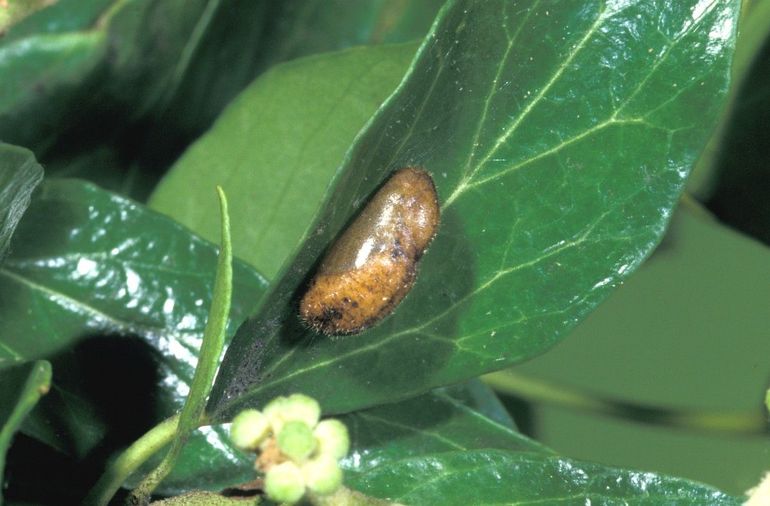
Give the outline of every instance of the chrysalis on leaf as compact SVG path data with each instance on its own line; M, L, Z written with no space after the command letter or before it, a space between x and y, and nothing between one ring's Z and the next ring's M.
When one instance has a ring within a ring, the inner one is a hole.
M312 328L330 335L355 334L367 329L392 312L412 287L417 271L417 263L435 234L439 223L439 209L435 187L430 175L422 169L409 167L398 170L381 188L353 222L328 251L300 304L300 315Z

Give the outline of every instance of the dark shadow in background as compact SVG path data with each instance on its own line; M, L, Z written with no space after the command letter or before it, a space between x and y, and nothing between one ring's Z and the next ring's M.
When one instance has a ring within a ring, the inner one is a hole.
M517 431L530 438L537 439L537 421L535 411L531 403L523 399L507 395L497 392L498 397L508 413L510 414L514 421Z
M714 190L705 205L722 221L770 246L770 127L770 43L768 39L757 55L740 89L730 118L727 123L714 178Z
M10 485L3 495L10 501L16 500L43 505L79 504L85 494L101 475L109 457L129 445L159 421L154 401L161 378L156 350L138 336L92 335L82 340L74 347L51 358L53 369L53 386L51 395L44 397L30 415L30 427L36 427L35 438L19 434L8 452L6 480ZM45 443L40 441L41 430L46 428Z

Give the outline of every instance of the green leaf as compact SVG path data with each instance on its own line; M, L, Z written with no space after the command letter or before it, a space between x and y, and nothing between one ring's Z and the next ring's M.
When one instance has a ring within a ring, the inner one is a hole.
M0 40L0 73L3 77L0 87L0 138L6 141L28 146L40 157L54 142L67 125L76 125L75 104L79 102L82 108L87 102L82 91L72 85L96 75L100 63L105 56L106 46L104 33L100 31L78 31L59 33L41 33L29 38L16 38L12 29L8 36ZM42 10L26 20L30 22L46 11ZM31 121L30 118L45 118L45 121Z
M418 2L405 2L398 0L288 0L279 2L269 1L240 0L226 3L219 2L216 13L197 49L184 80L176 91L165 117L175 125L180 124L189 132L200 133L241 89L253 78L278 63L308 55L360 45L384 42L401 42L421 38L428 30L443 0L422 0ZM228 72L222 72L224 55L230 58ZM164 132L169 123L164 122Z
M29 205L31 193L42 180L43 176L43 169L36 161L33 154L26 149L6 144L0 143L0 266L9 250L10 242L19 221Z
M136 178L137 167L148 177L177 157L182 145L202 131L222 108L254 75L265 1L241 0L226 3L219 0L59 0L56 4L31 15L0 40L0 70L4 77L0 97L0 138L31 147L53 173L73 176L73 166L104 183L119 187L124 179ZM114 164L95 171L78 158L98 153ZM152 125L162 120L163 131Z
M768 280L770 252L762 245L681 205L663 242L649 261L565 340L560 346L528 363L516 367L514 373L589 390L601 398L612 398L677 410L713 410L754 416L767 427L762 403L770 373L770 315L767 310L770 291ZM573 457L626 467L647 468L710 483L734 494L754 486L767 469L770 444L767 434L703 433L676 427L657 427L539 404L533 407L539 441ZM715 375L714 370L724 370L729 363L729 373Z
M171 0L60 0L15 25L0 41L0 70L3 76L0 92L0 138L33 148L51 175L88 178L111 189L145 198L159 174L175 160L185 146L204 131L232 98L259 74L277 62L309 54L373 42L413 40L424 35L443 0L407 2L400 0L371 0L351 2L344 0L296 0L281 2L264 0Z
M51 368L50 363L43 361L35 361L0 369L0 383L3 387L0 391L0 479L5 483L4 473L6 453L14 435L29 412L43 395L49 390L51 378ZM3 501L0 494L0 505Z
M8 29L36 11L45 7L49 0L18 0L9 4L7 2L0 6L0 37L4 36Z
M317 398L328 412L343 412L405 397L531 358L554 345L641 263L660 239L689 170L709 133L726 91L738 6L733 0L711 2L582 2L579 7L563 2L528 3L468 0L449 3L424 43L404 81L355 142L308 239L266 297L257 316L241 327L227 352L209 406L219 420L285 392L301 391ZM419 164L434 174L443 212L441 229L422 262L415 288L392 316L362 335L339 339L318 336L297 320L296 301L321 254L381 182L399 167Z
M12 253L0 270L0 357L5 360L50 358L58 375L51 394L38 408L24 431L77 458L83 458L98 446L103 453L126 444L155 423L179 410L190 384L212 294L217 249L170 220L131 201L75 180L48 180L36 196L15 234ZM196 433L189 446L200 453L184 453L181 468L184 478L201 482L227 483L242 470L234 463L244 458L230 446L221 427ZM241 262L234 263L234 293L228 336L251 311L267 285L261 276ZM207 206L217 212L213 189Z
M414 399L347 415L342 418L351 432L352 451L343 461L346 485L367 494L407 504L483 505L488 504L618 504L681 504L738 505L742 502L703 485L681 479L581 462L554 455L552 451L487 418L445 393L437 391Z
M465 404L463 397L469 396L465 385L445 390L439 390L411 399L345 415L341 419L348 427L352 440L352 450L342 463L349 472L364 473L383 459L387 462L402 459L418 458L428 454L437 454L459 450L492 449L551 454L551 450L520 434L510 427L487 417ZM378 454L377 458L369 458L369 453Z
M492 389L481 381L477 379L460 385L447 387L443 391L448 395L489 419L512 430L516 430L515 424L508 411Z
M58 34L70 32L86 31L99 21L99 16L107 10L116 0L59 0L52 2L48 0L43 0L41 9L31 12L12 27L3 37L3 45L26 38L46 34Z
M510 504L558 504L577 505L586 504L611 505L615 504L656 505L741 505L742 499L728 496L710 487L683 479L660 476L652 473L619 469L538 453L519 453L502 450L461 450L388 462L380 461L379 465L352 479L350 484L359 491L378 497L386 497L404 504L485 505Z
M233 102L206 136L191 147L163 180L151 197L149 206L173 217L210 240L216 240L218 229L217 218L197 204L202 194L214 184L221 182L231 202L235 254L248 262L270 277L274 276L289 254L295 249L316 213L330 181L343 159L345 152L357 133L387 96L394 90L416 49L413 45L390 47L360 48L335 54L308 58L280 66L256 81ZM308 77L312 75L312 86L308 86Z
M267 0L239 0L226 2L208 0L195 27L188 36L179 61L172 56L164 65L155 65L154 73L166 67L173 68L174 78L164 83L164 100L155 106L151 114L162 127L145 136L147 144L155 143L155 139L173 132L179 142L173 146L175 155L182 146L202 133L233 98L251 80L277 63L312 54L363 44L406 41L421 38L427 31L443 0L422 0L416 3L399 0L367 0L352 2L345 0L293 0L278 2ZM154 20L161 16L178 24L178 15L192 10L189 1L178 1L176 5L151 14L148 18ZM138 55L137 61L145 65L146 48L156 43L151 40L146 46L130 49ZM158 148L150 148L150 155L163 156ZM265 119L252 108L250 116ZM192 56L188 61L183 60L189 52ZM217 236L216 229L211 237L214 241ZM161 32L154 35L161 38L165 33Z

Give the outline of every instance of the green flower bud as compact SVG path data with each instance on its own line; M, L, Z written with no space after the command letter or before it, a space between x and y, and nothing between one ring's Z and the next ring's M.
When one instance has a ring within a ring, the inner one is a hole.
M304 422L307 426L311 428L315 427L319 420L321 411L319 403L314 399L308 396L301 394L292 394L287 399L286 403L283 407L281 416L285 422L292 421L299 421Z
M282 395L272 400L264 407L263 412L269 421L274 433L279 433L284 423L284 420L282 414L288 399Z
M274 432L279 433L284 424L289 421L301 421L307 424L311 428L315 427L320 417L320 407L317 401L303 394L294 394L288 397L278 397L269 402L265 407L263 411L270 421Z
M303 421L290 421L285 423L278 435L277 440L278 446L282 453L296 462L301 462L308 458L315 449L317 443L312 431Z
M326 495L331 494L338 490L342 483L343 474L336 460L328 454L321 454L318 457L307 462L302 466L302 470L307 487L314 493L318 495Z
M294 462L284 462L271 467L267 472L265 478L265 492L270 499L277 502L294 503L301 499L305 492L305 484L302 471Z
M341 421L334 419L327 419L319 422L314 431L314 435L318 442L319 453L328 455L337 460L342 458L349 452L350 441L347 428Z
M270 425L266 416L258 410L252 409L248 409L239 413L233 420L230 430L230 437L235 446L244 450L256 450L259 446L261 442L265 440L270 431Z

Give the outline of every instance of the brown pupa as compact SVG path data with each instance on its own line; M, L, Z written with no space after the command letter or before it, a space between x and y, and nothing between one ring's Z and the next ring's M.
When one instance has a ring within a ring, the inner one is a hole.
M356 334L369 328L391 313L413 286L417 270L417 263L434 236L438 227L440 214L435 186L430 175L422 168L408 167L399 170L384 184L349 227L328 251L300 304L300 317L315 330L331 335Z

